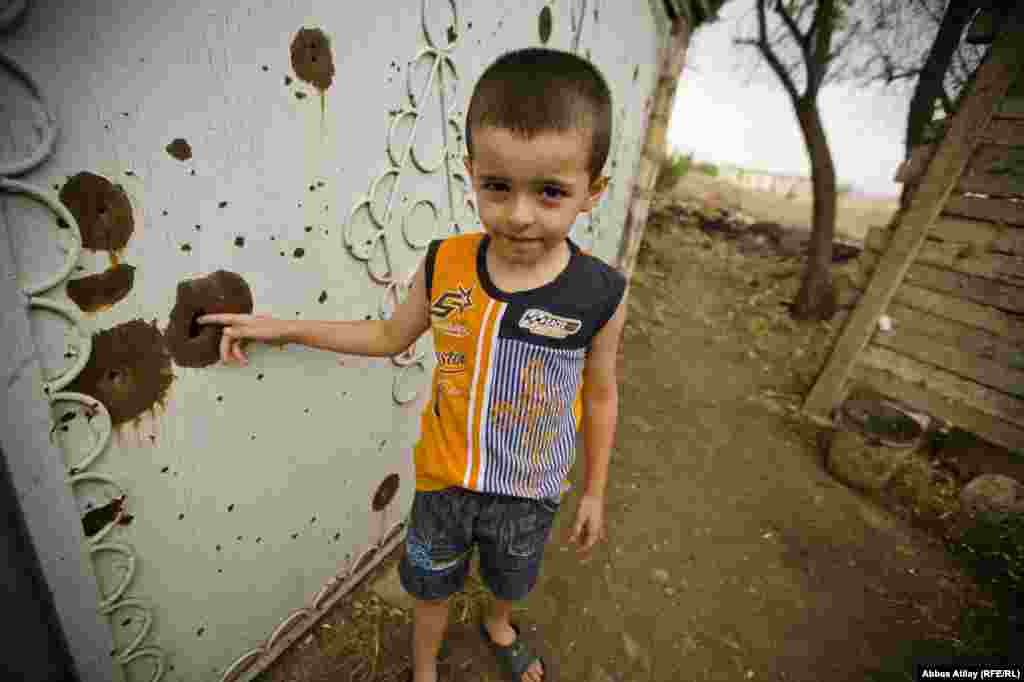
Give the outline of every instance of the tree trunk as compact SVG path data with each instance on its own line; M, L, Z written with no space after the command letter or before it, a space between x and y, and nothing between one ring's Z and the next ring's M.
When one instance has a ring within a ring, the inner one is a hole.
M834 316L837 309L837 296L832 283L830 269L837 208L836 175L831 153L815 100L804 98L794 104L810 160L813 195L813 219L808 251L808 261L801 287L792 310L793 316L797 319L827 320Z

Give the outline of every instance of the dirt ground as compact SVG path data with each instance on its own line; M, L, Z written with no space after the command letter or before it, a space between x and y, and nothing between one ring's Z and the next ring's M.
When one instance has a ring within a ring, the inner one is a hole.
M575 514L575 492L564 502L538 585L519 614L531 641L543 648L558 667L558 680L586 682L779 680L791 682L856 681L907 640L952 635L961 608L974 594L934 537L896 508L890 511L835 481L824 467L821 430L799 420L794 413L825 359L834 332L827 323L793 323L784 308L799 287L800 262L783 257L739 253L735 243L703 233L693 222L652 218L632 289L621 358L619 423L607 497L607 539L587 564L562 542ZM392 575L400 549L262 677L273 682L403 680L409 671L410 613L386 604L369 589L373 581ZM472 682L498 679L474 631L487 598L474 577L466 593L453 602L444 679ZM573 476L583 474L581 456Z

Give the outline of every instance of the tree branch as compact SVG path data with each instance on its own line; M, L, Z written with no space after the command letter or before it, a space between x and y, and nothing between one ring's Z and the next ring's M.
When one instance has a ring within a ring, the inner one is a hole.
M767 42L767 22L765 8L765 0L756 0L758 23L758 38L757 45L762 55L779 79L787 93L795 103L799 101L801 97L789 73L785 70L778 57Z
M789 31L793 39L797 44L802 52L805 63L810 70L812 57L810 46L811 31L806 35L802 34L797 23L785 7L783 0L776 0L775 5L775 10ZM816 22L817 15L813 18ZM812 22L812 31L813 29L813 20Z

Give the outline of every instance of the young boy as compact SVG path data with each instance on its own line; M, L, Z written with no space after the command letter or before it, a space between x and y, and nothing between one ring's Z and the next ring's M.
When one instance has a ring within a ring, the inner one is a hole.
M509 621L514 603L525 598L537 580L542 556L574 459L577 430L582 426L585 443L585 483L569 539L585 558L604 533L604 502L609 458L617 416L616 354L623 324L625 280L619 272L581 250L567 237L578 214L593 210L609 180L600 174L608 153L612 123L610 93L602 76L590 63L571 54L547 49L527 49L505 54L485 71L472 94L466 122L467 161L485 231L432 241L406 298L386 321L321 322L278 320L256 315L206 315L198 322L224 324L221 359L246 364L242 340L295 343L346 354L393 356L408 348L431 327L437 359L431 397L421 418L421 438L415 450L416 487L400 574L403 586L415 599L413 634L413 682L435 682L436 660L447 623L449 597L463 587L474 545L479 547L481 578L496 597L492 614L479 628L511 681L542 682L543 662L518 642L518 628Z

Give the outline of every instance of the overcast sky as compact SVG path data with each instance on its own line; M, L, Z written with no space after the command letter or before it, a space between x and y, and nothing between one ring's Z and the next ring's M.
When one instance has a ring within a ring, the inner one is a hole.
M732 45L742 26L754 35L750 0L735 0L726 4L719 21L698 29L693 36L683 76L680 82L667 138L671 147L695 153L695 157L782 173L809 175L809 164L799 128L789 100L776 76L764 66L751 77L755 48ZM822 90L818 99L839 180L852 183L861 191L876 195L896 195L901 187L891 180L902 157L903 141L910 92L866 90L849 85L836 85Z

